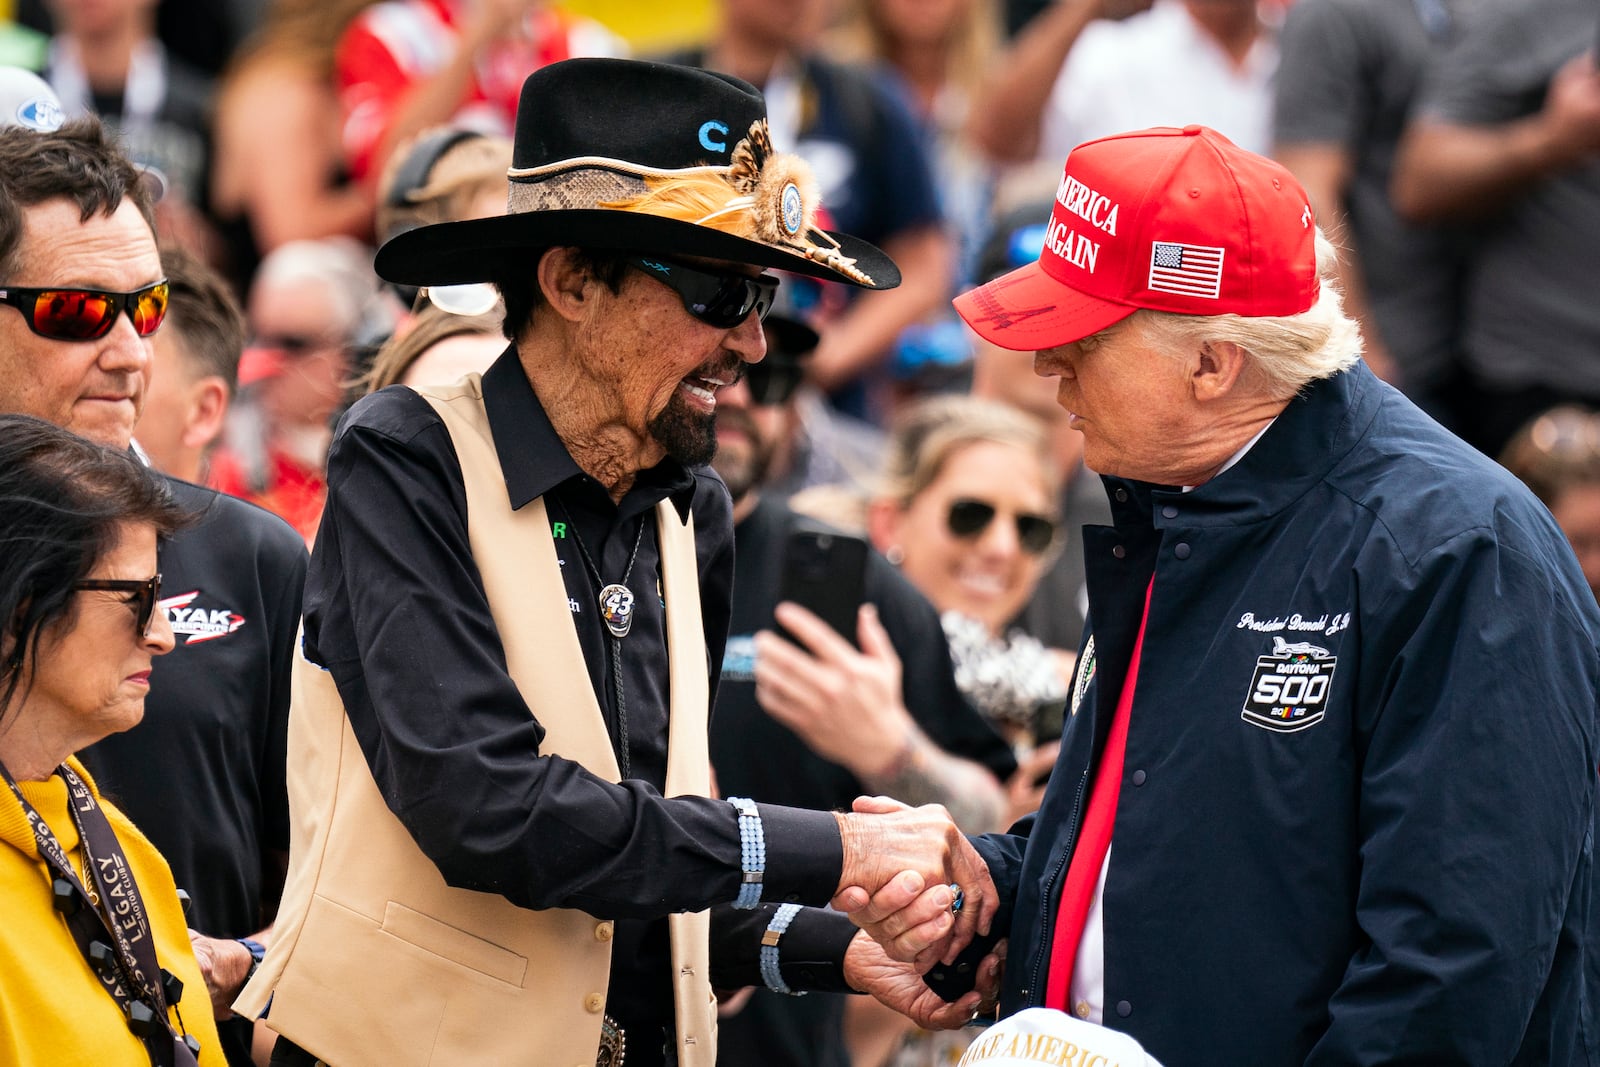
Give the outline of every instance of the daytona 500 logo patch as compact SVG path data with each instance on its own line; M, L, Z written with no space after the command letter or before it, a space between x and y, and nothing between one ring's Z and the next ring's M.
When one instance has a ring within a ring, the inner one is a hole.
M1256 670L1243 708L1242 717L1254 725L1277 732L1293 732L1310 727L1324 718L1327 698L1338 659L1326 649L1306 642L1289 643L1274 635L1272 652L1257 658Z

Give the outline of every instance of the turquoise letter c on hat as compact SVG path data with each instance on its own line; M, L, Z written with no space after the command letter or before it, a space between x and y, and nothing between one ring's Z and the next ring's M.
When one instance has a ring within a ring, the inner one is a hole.
M709 151L716 152L725 152L729 149L725 138L729 131L728 126L721 122L713 120L705 123L699 128L699 140L701 145ZM719 141L713 139L712 134L721 134L723 139Z

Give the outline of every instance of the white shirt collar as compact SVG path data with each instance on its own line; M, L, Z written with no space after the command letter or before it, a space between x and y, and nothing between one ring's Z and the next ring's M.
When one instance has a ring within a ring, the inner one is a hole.
M1275 416L1225 462L1212 477L1213 479L1219 476L1236 464L1248 453L1267 431L1275 423L1277 416ZM1197 487L1187 485L1180 488L1186 493Z

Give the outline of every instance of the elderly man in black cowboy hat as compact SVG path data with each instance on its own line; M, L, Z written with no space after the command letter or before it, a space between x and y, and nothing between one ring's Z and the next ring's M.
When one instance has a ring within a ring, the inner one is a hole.
M934 922L972 932L992 915L992 883L942 808L905 809L869 799L860 815L802 811L711 798L705 721L728 624L732 547L729 493L710 470L717 394L766 352L760 319L777 285L762 266L878 289L898 282L896 266L871 245L815 228L813 184L800 161L770 151L761 96L741 81L694 70L628 61L575 59L530 75L521 98L507 217L421 227L386 244L376 264L388 280L426 287L489 280L503 293L510 348L486 373L433 392L383 389L351 409L330 452L328 504L313 560L291 730L292 863L276 945L237 1004L282 1034L274 1063L511 1064L712 1064L715 1054L714 987L867 988L903 1002L931 995L911 971L897 972L837 914L801 909L852 885L922 896L941 912Z

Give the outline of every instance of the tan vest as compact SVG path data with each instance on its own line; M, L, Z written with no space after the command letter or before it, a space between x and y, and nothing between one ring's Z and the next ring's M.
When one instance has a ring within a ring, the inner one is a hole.
M248 1017L258 1016L272 996L269 1026L335 1067L485 1064L594 1067L610 967L611 924L575 910L530 911L499 896L450 887L384 802L358 744L330 674L300 656L294 664L288 778L292 821L291 862L272 949L234 1006ZM542 498L512 511L482 401L480 377L472 375L453 386L423 392L450 432L464 475L469 537L513 680L547 732L540 755L558 754L613 782L620 774L572 621ZM656 513L670 664L670 735L665 795L709 794L707 720L709 696L692 520L682 523L669 500ZM670 916L678 1052L682 1067L712 1067L715 1060L715 1003L708 976L709 918L705 912Z

